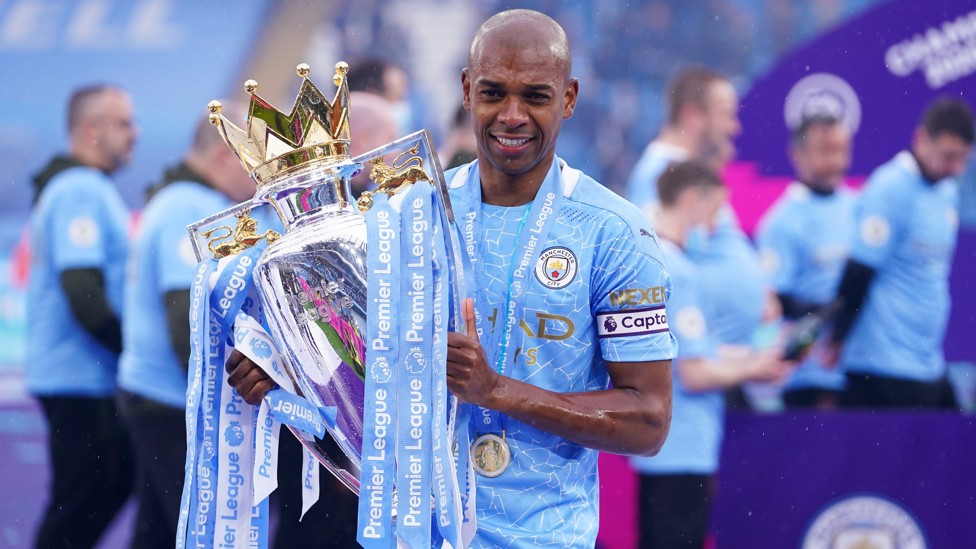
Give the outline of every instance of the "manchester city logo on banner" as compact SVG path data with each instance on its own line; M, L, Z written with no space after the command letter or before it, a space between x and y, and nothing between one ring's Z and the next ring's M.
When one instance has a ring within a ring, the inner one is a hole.
M805 533L802 543L802 549L854 549L864 547L911 549L924 549L928 547L921 525L911 513L899 503L879 495L862 494L843 498L832 503L817 515Z
M552 247L543 251L540 256L535 269L536 276L540 283L549 288L554 289L566 287L575 277L579 263L574 253L566 247Z

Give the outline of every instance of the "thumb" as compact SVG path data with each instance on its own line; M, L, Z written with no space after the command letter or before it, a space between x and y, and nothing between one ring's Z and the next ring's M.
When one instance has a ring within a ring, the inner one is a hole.
M478 335L475 318L475 309L474 300L471 298L465 298L462 304L462 315L464 319L467 333L468 336L478 339Z

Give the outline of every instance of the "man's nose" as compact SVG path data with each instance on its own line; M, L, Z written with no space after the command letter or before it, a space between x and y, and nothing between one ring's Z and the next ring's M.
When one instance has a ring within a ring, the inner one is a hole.
M520 98L509 96L505 101L501 112L499 116L499 121L509 127L517 127L525 123L528 119L525 107Z

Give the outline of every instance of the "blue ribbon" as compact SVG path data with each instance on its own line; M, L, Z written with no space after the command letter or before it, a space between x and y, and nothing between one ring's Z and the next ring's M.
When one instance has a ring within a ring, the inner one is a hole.
M460 533L460 501L457 488L457 473L451 451L451 441L447 427L449 394L446 383L447 335L450 317L449 300L445 298L450 278L446 269L451 268L446 245L452 233L444 231L450 229L438 208L434 208L432 213L434 226L432 252L433 284L433 332L432 337L433 395L432 444L432 463L437 532L454 547L459 547Z
M214 261L204 262L198 270L191 292L191 366L188 370L187 451L186 473L176 547L184 547L188 540L193 547L213 548L217 542L222 547L250 537L244 526L251 520L251 485L249 481L253 457L253 431L258 409L246 405L232 390L226 394L228 402L223 403L224 377L223 363L233 320L248 299L252 284L252 271L262 250L253 248L225 260L222 266ZM218 276L213 291L209 291L210 272L218 267ZM249 300L253 305L256 301L252 295Z
M198 488L196 480L197 433L201 428L200 404L203 392L203 376L200 369L203 364L209 324L209 306L208 302L210 273L217 267L217 260L208 260L200 263L197 268L191 290L190 330L191 334L191 355L188 371L188 381L186 417L187 445L187 455L184 472L184 480L176 543L176 549L186 548L188 529L196 530L196 519L198 515ZM194 520L192 528L190 524L191 516ZM194 541L198 534L193 533Z
M397 383L398 442L397 447L397 536L413 549L429 547L431 538L431 472L432 366L433 296L432 243L433 222L430 186L415 184L405 198L401 212L401 300L399 309L400 317L400 364L402 368Z
M481 216L481 184L477 161L470 165L468 175L461 193L461 209L464 221L463 227L466 252L478 282L476 293L476 322L479 338L484 342L486 333L490 334L484 347L486 354L498 372L504 375L509 360L508 353L515 329L519 324L527 291L527 281L546 242L564 196L559 159L554 158L552 166L519 226L511 258L508 292L503 310L498 312L503 320L501 325L489 327L485 316L490 307L485 290L484 270L480 266L483 236ZM503 416L496 411L481 408L481 427L475 429L480 432L495 433L504 431Z
M400 300L400 231L399 214L390 204L386 194L374 195L373 207L365 214L367 234L367 365L365 380L364 421L357 541L366 549L388 549L396 545L393 532L392 499L395 482L395 463L394 459L397 413L395 408L398 355L399 325L393 310Z
M276 388L268 392L264 397L269 403L271 417L283 424L288 425L313 434L320 439L325 436L326 428L335 429L337 409L333 407L324 407L318 408L308 400L279 388Z

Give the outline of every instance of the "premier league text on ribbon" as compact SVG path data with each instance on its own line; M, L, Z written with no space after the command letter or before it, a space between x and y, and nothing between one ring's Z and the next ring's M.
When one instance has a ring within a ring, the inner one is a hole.
M432 378L428 363L431 359L432 305L432 269L429 259L432 244L431 223L431 195L429 187L423 188L414 187L404 202L405 210L401 216L402 232L406 237L401 243L401 253L405 264L404 275L408 273L410 309L401 313L401 324L408 327L402 334L401 345L407 349L406 356L402 358L405 368L404 374L406 383L398 383L397 399L401 414L405 411L408 421L400 421L398 427L398 439L403 442L397 448L397 486L400 491L398 503L398 533L412 546L430 538L430 498L431 492L429 432L430 416L430 382Z
M366 548L389 547L393 537L392 497L395 481L395 465L392 451L395 441L396 414L391 408L398 372L394 367L398 361L399 323L393 318L391 298L399 293L399 273L400 261L400 246L398 240L400 225L399 215L390 204L387 196L379 195L366 215L367 237L367 264L369 284L367 290L367 337L371 345L366 357L369 367L365 380L364 430L359 510L358 541Z

